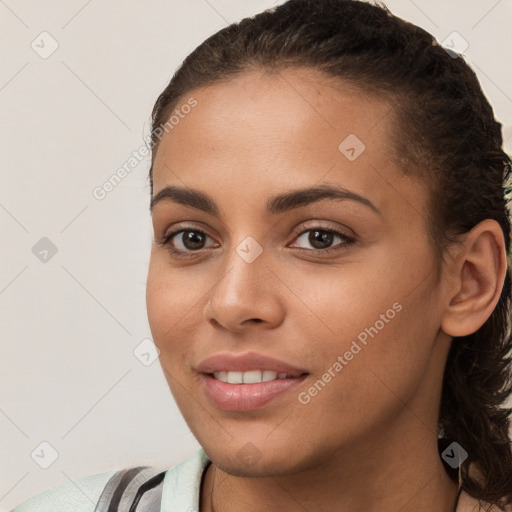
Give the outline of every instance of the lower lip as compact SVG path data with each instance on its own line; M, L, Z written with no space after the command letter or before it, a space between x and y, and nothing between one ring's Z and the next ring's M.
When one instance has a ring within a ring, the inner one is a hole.
M218 407L225 410L238 411L244 411L257 409L262 407L279 396L296 388L306 379L307 373L299 377L280 379L258 383L248 384L232 384L221 381L208 374L201 374L202 381L205 387L206 393L211 402Z

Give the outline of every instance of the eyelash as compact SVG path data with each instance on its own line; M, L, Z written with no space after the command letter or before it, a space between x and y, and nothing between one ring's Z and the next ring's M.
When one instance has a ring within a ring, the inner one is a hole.
M327 254L333 252L346 250L348 246L353 245L356 241L355 237L351 237L340 231L328 228L323 228L320 226L314 226L316 227L309 228L295 234L296 238L297 238L311 231L318 231L335 235L345 241L336 246L323 249L311 249L297 248L300 250L310 252L315 252L323 254ZM180 233L189 232L199 233L204 236L209 237L205 232L197 228L184 226L164 235L161 240L157 240L157 243L161 246L167 246L167 250L172 254L179 257L193 257L203 249L199 249L196 251L185 251L174 248L170 243L173 238Z

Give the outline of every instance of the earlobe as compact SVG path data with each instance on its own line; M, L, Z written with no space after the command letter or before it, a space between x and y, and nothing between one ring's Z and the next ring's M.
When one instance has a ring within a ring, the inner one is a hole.
M441 329L448 335L457 337L469 335L477 331L491 315L501 295L507 268L507 258L504 237L501 227L497 222L491 219L486 219L474 227L467 235L465 240L459 250L459 255L449 265L448 271L450 281L452 285L446 289L446 305L441 324Z

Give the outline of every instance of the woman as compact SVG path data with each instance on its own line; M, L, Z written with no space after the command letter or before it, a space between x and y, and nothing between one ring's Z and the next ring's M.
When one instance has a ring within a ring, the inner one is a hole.
M503 407L511 391L511 302L509 188L511 161L502 148L501 127L464 57L441 47L429 33L394 16L385 8L355 0L292 0L218 31L189 55L155 103L152 120L151 212L155 236L147 281L148 317L164 374L186 422L203 449L169 471L135 468L88 477L76 483L85 493L74 492L68 484L41 494L16 508L16 512L51 510L143 510L221 512L273 510L437 511L509 510L512 503L512 459L509 436L509 409Z

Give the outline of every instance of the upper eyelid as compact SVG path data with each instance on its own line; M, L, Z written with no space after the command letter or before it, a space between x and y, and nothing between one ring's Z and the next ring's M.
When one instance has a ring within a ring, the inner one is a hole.
M322 225L322 221L310 221L318 223L310 226L306 226L305 223L309 221L300 222L300 225L293 229L293 235L299 235L306 231L315 229L320 229L328 231L341 231L342 233L345 231L349 231L353 234L343 233L347 235L345 236L354 237L355 235L353 230L347 227L333 226L328 226ZM208 230L202 227L195 226L191 225L180 226L179 223L177 227L170 228L164 231L162 238L166 238L168 234L172 233L176 235L183 231L196 231L201 232L212 238L212 236L208 234Z
M353 231L348 228L322 226L320 221L315 221L318 223L311 226L306 226L304 221L298 227L293 230L294 241L295 240L309 231L318 230L330 232L334 232L336 236L347 240L356 241L358 237L354 234L349 234L344 231L346 230ZM199 227L188 225L183 226L178 226L165 232L161 238L159 243L164 244L169 243L173 239L184 232L188 231L193 232L199 232L214 240L214 238L204 229ZM200 252L198 251L183 251L186 252Z

